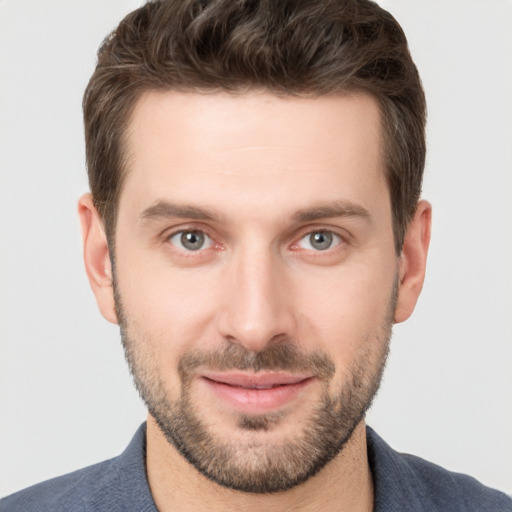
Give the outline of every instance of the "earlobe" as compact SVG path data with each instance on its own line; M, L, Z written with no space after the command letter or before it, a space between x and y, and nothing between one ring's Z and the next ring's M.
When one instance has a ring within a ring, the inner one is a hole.
M422 289L425 275L427 255L430 241L431 229L432 207L427 201L422 200L418 204L416 212L408 227L405 238L399 263L399 281L397 302L394 320L396 324L408 320L414 309Z
M82 228L83 250L84 261L87 275L101 313L109 322L118 323L115 307L111 262L107 239L100 216L95 207L90 193L84 195L79 199L78 206L78 211Z

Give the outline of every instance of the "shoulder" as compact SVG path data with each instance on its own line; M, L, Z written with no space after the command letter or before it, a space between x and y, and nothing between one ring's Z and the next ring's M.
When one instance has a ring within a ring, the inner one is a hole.
M7 512L118 512L132 510L139 512L156 512L156 508L149 489L145 467L145 437L146 427L143 423L123 453L117 457L38 484L8 496L0 501L0 511Z
M379 437L375 432L367 428L368 453L374 479L377 504L382 504L375 510L397 510L397 504L405 504L408 511L478 512L482 511L503 512L512 512L512 499L503 493L485 486L470 476L449 471L437 465L415 456L396 452Z
M34 511L40 512L66 510L70 512L92 510L91 504L96 503L101 504L100 510L117 510L116 503L120 501L116 495L118 488L114 480L118 477L115 458L35 485L0 500L0 509L4 512L30 512ZM109 492L105 492L108 488Z
M512 512L512 499L500 491L487 487L474 478L467 475L449 471L439 466L412 455L402 454L402 458L414 474L418 489L422 490L424 494L432 499L440 510L450 510L450 505L453 510L468 511L475 511Z

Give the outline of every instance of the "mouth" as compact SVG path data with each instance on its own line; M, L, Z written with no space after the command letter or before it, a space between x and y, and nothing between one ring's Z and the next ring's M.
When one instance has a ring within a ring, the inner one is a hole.
M256 415L276 411L291 403L313 382L314 377L310 375L302 375L286 373L251 373L235 372L220 373L208 372L201 375L201 380L207 388L221 403L238 412Z

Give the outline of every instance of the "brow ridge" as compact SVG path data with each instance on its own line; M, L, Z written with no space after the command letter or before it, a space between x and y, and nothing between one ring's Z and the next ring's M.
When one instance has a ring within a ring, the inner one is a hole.
M175 204L165 200L159 200L141 212L139 219L144 221L162 218L186 218L195 220L216 221L221 222L221 215L210 209L196 206ZM336 202L321 204L299 210L292 215L293 222L309 222L326 218L353 217L365 219L369 219L371 216L368 210L361 206L348 201L334 201Z
M335 202L317 205L310 208L305 208L298 211L293 215L293 220L297 222L307 222L326 218L349 217L353 217L365 219L370 219L370 213L366 208L348 201L335 201Z
M187 218L197 220L216 221L220 220L220 215L208 208L200 208L195 206L174 204L165 200L158 200L139 214L139 219L144 221L162 218Z

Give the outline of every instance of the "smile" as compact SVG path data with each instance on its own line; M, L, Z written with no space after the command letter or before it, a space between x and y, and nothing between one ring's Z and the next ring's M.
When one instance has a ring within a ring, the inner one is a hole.
M222 404L241 413L256 415L275 411L292 402L315 379L311 376L281 373L256 374L236 373L209 373L202 375L200 380L205 384L209 392L213 394Z

